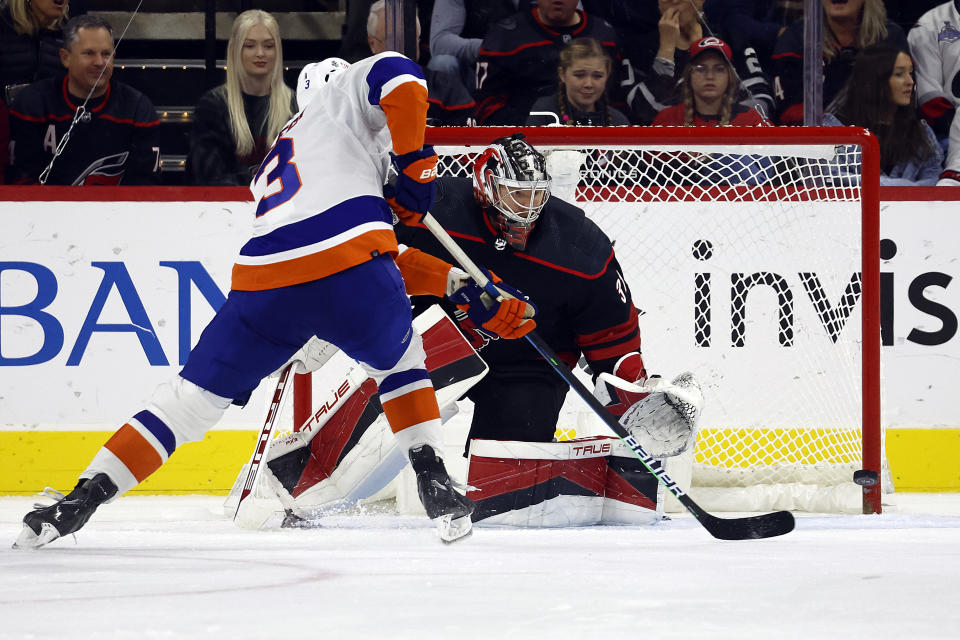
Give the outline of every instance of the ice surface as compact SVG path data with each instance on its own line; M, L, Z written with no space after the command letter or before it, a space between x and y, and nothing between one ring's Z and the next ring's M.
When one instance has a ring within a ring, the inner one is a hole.
M478 528L470 539L443 546L426 518L379 513L330 517L319 529L256 532L238 529L222 515L221 497L124 497L102 508L81 532L37 551L10 550L32 498L0 497L0 638L116 639L137 638L496 638L699 638L960 638L960 608L957 603L960 568L960 495L894 494L883 516L799 516L797 531L777 539L737 542L717 542L686 514L653 526L527 530Z

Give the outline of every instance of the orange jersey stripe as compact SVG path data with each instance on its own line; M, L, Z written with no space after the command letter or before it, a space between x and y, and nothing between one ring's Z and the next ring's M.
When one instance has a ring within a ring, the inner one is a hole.
M394 153L399 155L420 149L424 143L427 109L428 111L427 90L417 82L410 81L399 85L386 96L380 99L380 105L387 119L387 126L391 134Z
M104 446L116 456L128 469L138 482L141 482L159 468L163 462L161 457L152 445L133 427L129 424L124 424L107 442Z
M395 433L403 429L430 420L440 420L440 414L435 392L432 387L415 390L391 400L383 402L382 406L392 429Z
M235 264L232 273L232 289L244 291L265 290L294 285L319 279L347 269L370 260L373 255L386 254L396 255L398 251L396 236L392 230L378 229L360 235L346 242L322 251L280 262L258 265Z

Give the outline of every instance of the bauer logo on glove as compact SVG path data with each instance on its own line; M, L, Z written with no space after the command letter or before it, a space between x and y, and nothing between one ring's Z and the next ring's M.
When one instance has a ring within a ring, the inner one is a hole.
M432 146L424 145L421 149L392 157L397 174L396 181L384 187L384 197L401 222L408 225L415 225L433 207L436 190L435 179L437 175L437 166L438 158Z

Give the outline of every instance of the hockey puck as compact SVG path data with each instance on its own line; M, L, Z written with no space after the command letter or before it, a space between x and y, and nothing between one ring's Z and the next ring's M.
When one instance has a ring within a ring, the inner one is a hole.
M876 471L868 470L861 470L854 471L853 480L856 484L863 486L876 486L879 482L879 476Z

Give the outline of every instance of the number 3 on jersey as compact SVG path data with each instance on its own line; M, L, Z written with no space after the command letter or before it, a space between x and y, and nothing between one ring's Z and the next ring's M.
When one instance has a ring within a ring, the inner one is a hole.
M298 192L302 185L296 163L292 162L294 151L292 139L280 137L265 157L256 174L254 180L259 180L266 167L270 165L273 159L277 158L277 165L267 174L268 182L263 192L270 192L270 186L279 181L279 189L268 196L261 197L256 210L256 216L259 217L288 201Z

